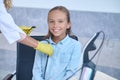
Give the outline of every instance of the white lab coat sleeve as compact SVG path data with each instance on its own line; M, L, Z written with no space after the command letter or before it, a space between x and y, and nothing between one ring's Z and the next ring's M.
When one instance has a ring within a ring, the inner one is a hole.
M7 12L5 7L3 3L0 2L0 29L3 34L10 44L15 42L21 39L20 33L27 35L24 33L25 32L21 30L15 23L11 15Z

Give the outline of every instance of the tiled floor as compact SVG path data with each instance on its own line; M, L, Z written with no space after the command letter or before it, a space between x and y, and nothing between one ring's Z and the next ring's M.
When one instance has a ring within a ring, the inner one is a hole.
M97 65L97 70L101 71L107 74L112 77L116 78L116 79L120 80L120 75L119 77L120 71L120 63L119 65L120 59L120 51L119 53L120 45L120 41L118 40L106 40L100 55L99 56L99 60L97 64L98 66ZM14 72L16 67L16 43L12 44L11 45L7 43L7 42L3 36L3 35L0 34L0 80L2 80L4 76L8 74L9 73ZM83 45L85 44L88 39L86 38L79 38Z

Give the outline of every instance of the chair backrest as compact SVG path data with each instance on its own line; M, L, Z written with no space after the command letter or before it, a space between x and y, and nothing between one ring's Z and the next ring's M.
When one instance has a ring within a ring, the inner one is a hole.
M31 80L32 78L32 70L34 61L35 53L35 49L32 48L22 44L18 43L17 44L17 60L16 75L16 80ZM41 41L42 39L43 41L43 37L45 36L31 36L37 40ZM71 35L73 36L69 36L72 37L74 39L78 40L78 39L75 35Z

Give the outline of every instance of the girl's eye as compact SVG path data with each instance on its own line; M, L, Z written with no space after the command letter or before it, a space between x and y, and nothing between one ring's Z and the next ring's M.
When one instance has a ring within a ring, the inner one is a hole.
M62 23L64 21L59 21L59 23Z
M53 23L55 21L49 21L49 23Z

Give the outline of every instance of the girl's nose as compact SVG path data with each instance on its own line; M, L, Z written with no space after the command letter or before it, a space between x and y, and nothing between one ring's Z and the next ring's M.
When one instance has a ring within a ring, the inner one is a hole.
M54 27L57 27L58 23L56 22L54 22Z

